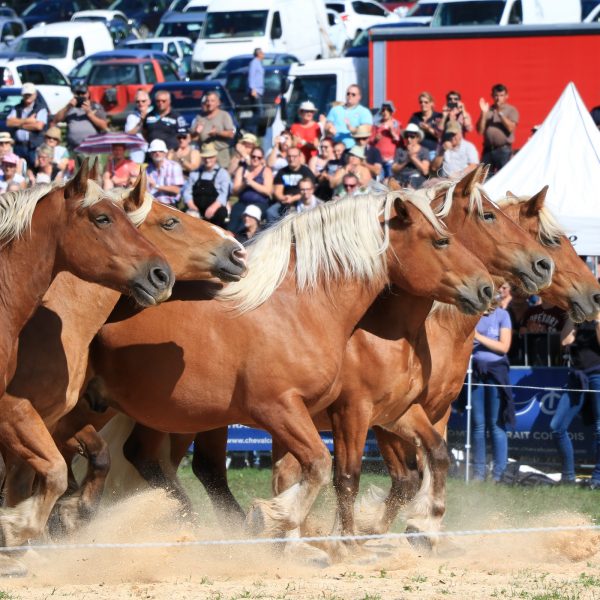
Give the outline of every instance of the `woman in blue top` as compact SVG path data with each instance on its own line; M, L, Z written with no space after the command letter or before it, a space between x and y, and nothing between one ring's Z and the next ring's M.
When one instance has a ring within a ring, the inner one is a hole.
M506 424L514 422L514 408L510 391L507 387L509 380L509 365L507 355L512 340L512 326L508 312L501 308L497 308L482 316L476 328L473 353L473 380L475 384L472 396L473 450L473 480L484 480L486 476L486 426L491 435L493 454L493 469L492 474L494 481L499 481L507 465L508 451ZM489 386L477 386L476 383L499 384L504 387Z

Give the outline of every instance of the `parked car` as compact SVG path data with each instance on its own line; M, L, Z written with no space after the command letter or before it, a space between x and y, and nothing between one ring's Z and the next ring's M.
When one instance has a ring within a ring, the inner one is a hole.
M79 83L85 83L90 72L93 66L108 59L112 59L123 58L127 59L144 58L152 58L158 61L161 65L168 65L177 72L178 68L177 64L167 55L158 51L141 49L125 48L103 52L99 52L87 57L72 70L69 74L69 78L73 86ZM169 66L165 66L165 70L169 70Z
M405 16L400 18L401 23L416 26L427 26L430 24L434 14L440 2L436 0L419 0L408 12Z
M182 8L183 12L206 12L208 8L209 4L209 0L188 0L183 9Z
M204 80L205 81L187 81L159 83L154 86L151 93L153 99L158 91L169 91L171 95L171 106L184 117L190 127L195 118L201 111L201 105L203 96L209 91L217 91L221 98L221 108L229 113L232 117L237 128L235 116L235 108L234 103L228 91L224 86L217 82Z
M368 57L369 39L369 32L370 32L376 29L383 29L396 27L416 27L427 26L427 23L408 22L402 21L398 23L385 23L376 25L366 30L364 30L356 37L345 51L344 56L348 57L359 58Z
M337 55L341 55L344 51L351 41L348 31L344 22L339 14L335 11L329 8L326 10L329 28L328 33Z
M110 10L118 10L126 14L128 18L132 20L135 26L143 37L148 35L156 30L162 16L167 8L167 0L149 0L145 1L135 0L115 0L109 7Z
M16 41L26 30L25 23L20 18L12 17L0 16L0 48L8 48L14 45Z
M229 92L236 106L236 114L241 127L247 129L249 124L257 125L259 133L263 135L269 123L273 120L280 97L286 90L288 83L287 77L291 64L285 65L274 65L266 66L264 70L264 83L265 87L262 101L263 107L263 117L259 117L254 99L248 95L248 75L249 67L239 69L229 74L225 86Z
M189 74L191 65L191 58L193 51L193 43L189 38L183 37L152 37L139 40L130 40L123 44L123 47L127 48L153 50L159 51L164 53L171 57L184 72L186 76Z
M345 23L350 39L354 39L357 34L373 25L385 22L398 22L399 18L397 14L389 11L384 6L373 0L336 0L326 2L326 7L331 9L339 13L342 20Z
M228 75L241 68L247 67L253 58L253 54L242 54L230 58L220 63L217 67L206 79L220 82L225 85ZM263 60L263 66L266 67L272 65L288 65L299 62L297 58L291 54L279 53L266 53Z
M3 85L20 87L23 83L28 82L35 84L40 94L44 99L49 109L52 115L65 106L72 97L70 82L58 69L43 59L21 58L0 58L0 71L2 75Z
M170 65L162 64L154 58L122 58L120 59L108 59L93 65L84 81L88 86L91 98L102 105L114 124L121 125L125 121L127 113L133 111L135 95L140 88L150 91L155 83L166 81L179 81L179 77L176 71Z
M120 11L108 10L88 10L75 12L70 21L88 21L104 23L112 37L115 46L127 40L135 39L139 39L140 35L136 28L131 25L129 20L125 14Z
M73 14L78 11L97 8L91 0L37 0L29 5L22 13L22 17L24 21L29 29L38 25L70 20Z
M45 56L49 62L55 66L65 74L69 73L77 63L87 56L96 52L113 49L114 45L111 37L107 29L102 23L86 22L73 22L69 21L38 26L26 32L16 45L16 50L20 52L36 52Z
M156 37L175 37L182 36L191 39L194 43L199 36L206 18L206 13L200 12L167 12L162 18L155 32Z
M0 87L0 131L7 131L6 119L12 110L21 100L21 91L20 87Z

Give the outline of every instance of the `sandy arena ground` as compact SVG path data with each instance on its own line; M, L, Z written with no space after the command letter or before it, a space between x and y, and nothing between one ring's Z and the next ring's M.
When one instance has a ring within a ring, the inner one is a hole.
M469 598L528 598L532 600L600 599L600 532L559 533L455 538L442 542L438 556L421 556L404 540L368 542L369 558L350 560L324 567L308 566L299 559L289 559L263 546L168 548L136 550L110 549L30 552L19 559L30 571L25 577L0 580L0 600L65 598L118 600L131 598L231 600L241 598L323 600L364 600ZM174 504L159 491L143 493L106 511L90 526L69 541L82 543L167 541L224 538L222 531L193 530L173 521ZM588 519L575 514L553 514L536 520L535 525L577 525L589 523ZM486 528L506 527L506 518L499 514L487 521Z

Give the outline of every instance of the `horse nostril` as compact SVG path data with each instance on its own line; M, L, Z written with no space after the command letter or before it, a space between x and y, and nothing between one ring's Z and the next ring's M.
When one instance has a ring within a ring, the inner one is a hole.
M480 289L480 297L482 300L491 301L493 297L493 290L492 286L488 285L486 285L481 288Z
M149 277L150 281L156 288L161 289L165 289L169 284L170 278L168 273L163 269L159 267L155 267L150 270Z
M233 249L231 256L232 260L235 264L245 265L247 257L247 252L245 248L237 247Z
M540 273L550 273L552 269L552 264L550 260L546 258L542 258L544 259L541 259L536 262L536 266L538 269Z
M596 305L596 306L600 306L600 294L594 294L593 296L593 300Z

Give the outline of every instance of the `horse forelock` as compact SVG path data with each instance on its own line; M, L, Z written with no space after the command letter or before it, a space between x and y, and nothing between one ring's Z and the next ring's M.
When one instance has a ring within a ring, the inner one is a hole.
M538 213L539 223L538 238L541 243L546 246L555 245L557 239L566 235L563 229L546 205L543 205ZM519 196L509 195L497 201L498 206L502 209L512 205L518 205L529 201L532 196Z
M55 188L55 184L45 183L40 183L30 188L13 192L6 192L0 195L0 242L4 245L16 238L20 237L26 229L30 227L35 209L39 200Z
M248 275L239 282L231 283L218 294L220 299L234 302L236 309L241 312L252 310L268 299L284 280L290 263L292 246L295 252L294 271L296 286L299 291L308 291L343 278L354 278L375 286L387 283L387 276L385 252L389 244L389 215L396 194L364 195L332 201L302 213L288 215L276 224L259 234L247 244L248 255ZM381 214L384 220L383 229L380 222Z
M404 201L410 202L421 212L430 223L438 235L447 235L448 233L445 225L440 219L440 215L433 211L431 204L438 194L446 188L449 184L448 182L443 182L431 188L422 188L418 190L403 190L398 193L400 198Z
M448 216L452 208L454 199L454 194L456 187L460 180L459 178L455 178L440 182L426 190L434 193L431 197L431 202L440 192L445 190L445 195L444 200L441 206L436 212L436 216L443 219ZM483 207L483 201L486 200L491 202L496 205L488 195L481 183L476 183L473 187L469 196L469 213L477 212L482 218L484 212Z
M146 219L152 209L154 198L149 192L145 192L142 204L138 209L126 213L128 218L137 229ZM124 199L131 193L131 189L129 188L118 187L111 190L102 192L111 200L122 208Z

